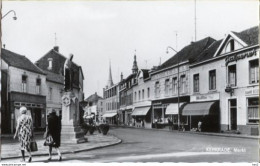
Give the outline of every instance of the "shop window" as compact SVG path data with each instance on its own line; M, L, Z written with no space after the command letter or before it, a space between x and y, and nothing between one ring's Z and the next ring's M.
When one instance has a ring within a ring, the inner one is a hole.
M169 94L169 87L170 89L169 79L166 79L165 82L165 96L168 96Z
M193 86L194 92L199 92L199 74L195 74L193 77Z
M236 86L236 65L230 65L232 66L228 66L228 82L229 86Z
M26 75L22 75L22 92L27 92L27 76Z
M259 123L259 98L257 97L253 98L248 98L247 106L248 108L248 122L251 123Z
M40 94L41 92L41 80L42 79L38 78L36 80L36 94Z
M177 93L177 77L174 77L172 80L172 84L173 88L172 86L173 94L175 94Z
M249 64L249 68L250 66L249 70L249 74L250 84L257 83L259 82L259 63L258 59L256 60L250 61Z
M216 88L216 70L213 70L209 71L209 90L215 90Z
M185 75L181 75L180 80L180 91L181 93L185 93L186 91L186 87L185 89L186 85L186 79Z

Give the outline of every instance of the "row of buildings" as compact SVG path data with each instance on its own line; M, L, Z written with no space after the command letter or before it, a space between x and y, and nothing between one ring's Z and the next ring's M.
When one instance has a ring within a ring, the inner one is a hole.
M25 56L13 52L3 48L1 52L1 121L2 133L13 133L15 130L17 118L20 116L19 109L22 106L26 106L29 111L27 112L32 115L34 130L45 130L47 117L50 111L54 109L62 119L62 107L61 100L64 90L64 75L63 77L64 63L66 59L59 51L59 47L56 46L44 55L34 64ZM83 86L84 75L81 67L74 63L72 65L74 78L73 87L73 91L81 103L84 99Z
M135 55L131 74L124 79L122 73L120 82L113 84L110 65L108 84L103 90L103 111L99 115L99 119L105 119L110 123L121 125L128 125L137 127L154 128L163 128L169 125L169 120L173 122L174 129L178 129L178 126L182 126L187 130L192 130L198 127L198 121L202 121L202 130L218 132L223 131L239 132L245 134L257 135L259 126L259 56L258 27L254 27L240 32L230 32L222 40L216 40L210 37L191 43L179 51L172 57L162 64L151 69L138 69L137 63Z

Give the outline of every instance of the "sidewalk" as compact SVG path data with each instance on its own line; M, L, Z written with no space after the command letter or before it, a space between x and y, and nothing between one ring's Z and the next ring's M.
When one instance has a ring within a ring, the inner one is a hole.
M260 136L255 136L240 134L223 133L206 132L202 132L188 131L183 131L171 130L170 131L168 127L162 129L150 128L144 128L131 126L119 125L118 126L114 125L113 126L113 127L117 127L137 129L149 130L160 131L170 132L177 133L193 134L204 135L214 136L227 137L241 138L252 139L260 139Z
M61 143L60 149L62 154L74 153L78 152L91 150L101 148L118 144L122 142L120 139L108 133L108 135L104 135L97 133L96 135L95 133L92 135L87 134L86 136L88 140L88 142L79 144L63 144ZM1 158L2 160L7 159L9 159L21 157L21 153L19 149L19 143L17 139L15 140L14 141L11 135L5 135L2 137ZM37 133L35 137L37 143L38 149L38 151L32 153L33 156L39 156L48 155L48 147L44 146L43 147L44 139L42 138L42 134ZM55 149L54 152L56 152Z

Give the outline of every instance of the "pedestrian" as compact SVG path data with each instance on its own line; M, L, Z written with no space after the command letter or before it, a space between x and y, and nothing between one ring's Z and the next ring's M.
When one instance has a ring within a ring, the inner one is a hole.
M13 138L15 139L18 133L18 137L20 142L20 147L22 156L22 160L20 161L24 162L25 160L25 150L29 153L29 157L28 162L31 162L32 160L31 150L30 147L30 143L32 139L33 135L32 131L33 129L32 124L32 120L31 116L27 115L27 108L23 106L19 109L21 115L17 120L17 122L16 131Z
M198 131L201 132L202 121L200 120L198 123Z
M59 157L59 161L63 160L62 159L61 153L59 147L60 147L61 131L61 122L60 118L56 115L56 111L53 109L51 113L50 113L48 118L47 135L51 135L53 139L53 144L49 145L49 157L48 159L49 161L52 160L52 150L53 146L55 148L57 152Z

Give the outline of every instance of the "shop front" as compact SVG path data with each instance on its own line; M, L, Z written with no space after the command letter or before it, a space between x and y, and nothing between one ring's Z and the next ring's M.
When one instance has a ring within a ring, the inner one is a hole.
M11 111L10 110L11 123L10 121L11 127L10 125L11 132L12 134L15 130L16 124L17 124L17 120L20 115L20 110L19 112L20 107L24 106L26 107L28 111L26 112L32 117L33 121L33 126L34 130L39 131L44 130L46 126L46 97L44 96L27 94L18 92L11 92L10 95L10 107L9 107Z
M188 119L184 122L187 123L188 120L188 124L189 126L188 130L195 131L200 131L215 132L219 131L220 124L219 123L219 114L220 116L219 107L219 101L205 101L203 102L191 102L184 106L182 113L182 119Z
M114 111L107 111L103 114L102 118L106 123L111 124L118 124L118 117L117 110L112 110Z
M134 121L134 126L138 127L151 128L151 106L143 106L141 107L136 107L133 109L133 113L130 115L133 117Z
M185 103L171 103L167 106L166 111L165 113L169 120L168 120L170 127L172 127L173 130L178 130L178 117L180 116L180 119L181 117L181 113L182 109L185 104ZM179 105L179 110L178 108Z

